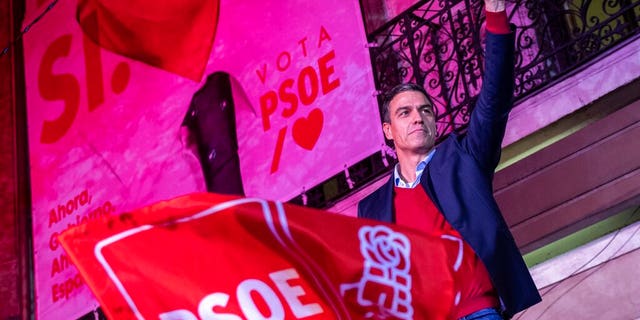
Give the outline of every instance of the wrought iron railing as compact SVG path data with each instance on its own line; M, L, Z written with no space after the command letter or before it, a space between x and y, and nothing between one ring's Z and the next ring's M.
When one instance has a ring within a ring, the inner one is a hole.
M612 49L629 38L633 38L640 33L640 0L608 0L536 1L529 0L525 1L515 1L510 7L510 20L518 25L516 43L517 54L516 73L516 87L515 98L519 99L554 82L570 72L586 64L605 52Z
M476 98L481 86L483 70L482 27L484 20L483 2L479 0L430 0L419 2L372 33L368 37L373 70L377 89L381 93L402 82L414 82L422 85L432 97L437 108L438 139L443 139L448 133L465 129ZM564 76L624 42L637 37L640 32L640 0L507 0L507 11L510 21L516 25L516 48L515 99L519 100L558 81ZM347 170L351 177L339 174L291 201L319 208L330 206L332 202L389 170L392 166L381 166L382 161L394 161L383 154L375 154Z
M431 0L419 2L369 35L370 50L377 89L383 92L401 82L414 82L422 84L435 101L437 107L438 136L442 138L452 131L464 129L480 87L483 64L481 27L484 20L483 2L478 0ZM516 25L516 54L515 99L521 99L544 87L627 39L640 33L640 0L602 0L598 1L580 0L507 0L507 11L511 22Z
M436 113L439 138L459 127L468 121L472 103L480 88L482 72L482 62L480 42L480 14L482 7L479 2L459 1L422 1L392 20L369 36L370 50L376 86L379 92L384 92L402 82L413 82L423 85L437 106Z

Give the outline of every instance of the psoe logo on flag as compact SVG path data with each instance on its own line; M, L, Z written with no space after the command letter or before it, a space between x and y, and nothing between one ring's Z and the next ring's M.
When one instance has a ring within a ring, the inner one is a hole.
M339 289L344 297L350 291L356 290L357 303L368 310L364 317L380 319L390 318L403 319L412 319L414 311L412 306L410 264L410 242L406 236L385 226L379 225L375 226L364 226L360 228L358 234L360 241L360 250L364 259L363 266L363 274L359 282L342 284Z

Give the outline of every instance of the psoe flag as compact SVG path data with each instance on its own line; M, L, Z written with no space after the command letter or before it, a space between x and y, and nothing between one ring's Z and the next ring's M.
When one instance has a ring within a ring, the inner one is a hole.
M71 229L61 235L59 240L97 298L110 319L358 319L446 319L454 306L458 286L455 266L458 261L459 243L442 237L425 235L409 229L363 219L358 219L287 204L256 199L204 193L197 193L158 203L135 211L90 222Z

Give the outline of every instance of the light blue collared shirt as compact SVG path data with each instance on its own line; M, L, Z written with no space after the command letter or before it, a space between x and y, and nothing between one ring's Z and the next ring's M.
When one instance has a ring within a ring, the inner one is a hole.
M419 162L416 168L416 180L410 183L405 182L401 177L399 170L399 164L396 164L394 171L394 182L396 187L405 188L415 188L420 182L421 176L428 163L430 162L435 152L435 147L423 160Z

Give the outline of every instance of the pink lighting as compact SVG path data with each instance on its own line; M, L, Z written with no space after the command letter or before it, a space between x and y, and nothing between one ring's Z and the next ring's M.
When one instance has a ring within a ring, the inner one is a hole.
M181 124L195 92L202 87L207 75L219 71L227 72L234 81L234 99L242 179L246 195L270 199L288 200L379 150L383 144L366 40L358 1L309 2L303 5L295 1L268 3L261 1L222 1L219 7L218 24L202 77L199 82L193 81L193 69L186 73L156 61L141 61L101 48L84 34L76 18L77 2L61 0L24 38L32 196L37 317L54 319L79 317L96 307L97 303L57 243L57 235L71 226L106 215L113 215L186 193L206 190L198 159L185 140ZM26 22L43 11L45 4L32 0L27 2ZM106 32L110 26L98 16L99 32ZM192 61L187 51L171 63ZM166 48L185 49L178 43L165 41ZM122 7L111 1L108 10ZM132 9L145 1L137 0L131 3ZM156 48L140 44L140 49Z

